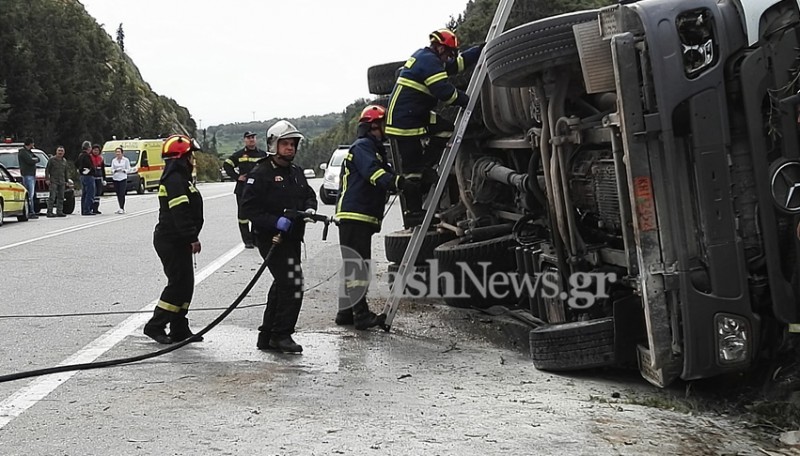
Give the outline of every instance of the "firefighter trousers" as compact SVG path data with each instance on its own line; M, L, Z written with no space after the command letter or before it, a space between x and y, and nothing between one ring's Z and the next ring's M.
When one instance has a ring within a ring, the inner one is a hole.
M157 307L176 314L188 308L193 296L194 286L194 274L191 248L189 244L177 242L155 232L153 244L162 264L168 282L161 294Z
M366 297L371 276L371 239L376 230L374 226L364 222L344 220L340 222L338 229L340 249L343 262L343 273L340 277L339 300L339 312L350 308L358 314L368 310Z
M303 275L301 265L301 240L284 240L280 244L274 245L274 250L267 265L273 277L273 282L268 292L266 306L263 317L262 324L259 328L263 338L269 335L278 338L289 336L294 333L302 303L303 293ZM260 253L264 259L273 245L270 238L259 237L257 244Z
M251 232L251 228L249 220L243 217L241 213L241 201L243 190L235 192L237 208L237 217L238 225L242 241L247 245L253 245L253 236Z

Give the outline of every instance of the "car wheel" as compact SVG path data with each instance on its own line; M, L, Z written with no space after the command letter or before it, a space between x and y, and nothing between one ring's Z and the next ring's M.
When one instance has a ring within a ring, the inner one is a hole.
M367 72L369 92L376 95L387 95L392 92L396 79L396 71L405 64L405 61L398 61L374 66L369 68Z
M544 326L531 330L529 334L530 350L534 365L537 369L555 371L563 371L584 369L614 365L616 361L614 339L614 329L613 316L599 319Z
M503 296L494 296L486 290L480 289L480 285L473 282L463 268L467 267L481 281L484 275L490 277L497 273L509 273L517 270L515 256L511 250L518 245L513 235L506 235L498 238L474 242L467 242L467 238L463 237L452 240L440 245L434 249L434 256L437 261L439 272L439 292L443 294L445 304L455 307L465 307L486 308L496 305L516 304L520 298L510 291ZM452 277L452 283L448 285L447 280Z
M74 212L75 206L75 201L74 192L72 198L67 198L64 200L63 207L63 213L66 214L71 214Z
M137 194L139 195L144 194L145 190L144 184L144 180L140 178L139 181L136 191Z
M487 70L493 85L504 87L530 87L534 75L549 68L579 62L579 57L573 31L573 26L597 19L597 10L570 13L531 22L506 31L488 43L485 50Z
M28 218L27 205L23 205L23 207L22 214L17 216L18 221L23 222L29 221L28 220ZM26 197L27 199L27 194Z
M2 200L0 200L0 226L2 226L4 222L4 208Z
M411 240L413 230L405 229L386 234L384 238L384 243L386 259L392 263L401 263L406 250ZM450 231L439 232L435 231L427 231L415 263L417 265L425 265L427 260L434 258L434 249L443 243L452 240L456 235Z

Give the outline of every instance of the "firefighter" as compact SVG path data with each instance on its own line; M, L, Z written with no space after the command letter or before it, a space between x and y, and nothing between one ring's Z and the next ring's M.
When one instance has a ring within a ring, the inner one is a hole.
M257 161L265 157L267 153L257 147L256 138L256 133L247 130L243 135L243 139L245 144L243 148L236 151L224 162L223 166L227 174L236 181L234 192L236 196L237 214L239 228L244 247L250 249L254 248L253 239L250 223L246 218L241 215L241 200L245 182L250 171L254 168Z
M242 197L241 214L253 223L254 242L265 259L270 249L274 249L268 261L268 267L274 279L267 296L267 302L258 336L257 347L263 350L275 350L287 353L301 353L303 348L292 339L302 302L303 288L301 262L301 245L305 229L305 222L301 219L286 217L286 209L314 214L317 208L317 195L307 182L302 168L292 163L301 141L304 137L290 122L281 119L267 130L267 156L258 161L256 167L251 170L245 183Z
M154 231L153 244L163 266L168 282L161 295L152 317L144 327L144 333L162 345L182 341L194 335L189 327L187 315L194 289L193 255L201 252L201 244L198 237L203 225L203 203L201 195L192 183L192 152L201 148L195 141L184 135L172 135L166 139L162 147L162 156L166 164L160 182L158 191L159 207L159 219ZM170 324L170 334L166 333L166 324ZM202 337L195 340L200 341Z
M448 79L448 75L454 75L477 62L483 46L474 46L462 53L458 51L459 43L455 33L448 29L439 29L429 35L430 45L415 52L403 66L390 96L386 124L386 134L394 140L397 146L401 161L399 169L408 178L421 180L421 191L405 191L403 196L404 208L404 222L407 227L419 224L422 219L422 194L438 178L432 168L437 164L446 144L454 129L452 121L438 117L433 110L440 101L447 105L467 107L468 95L454 86ZM424 147L422 141L428 138L428 146Z
M336 208L336 217L339 221L340 248L343 261L343 283L340 288L339 307L335 320L336 325L353 325L358 331L383 324L386 315L377 315L369 309L366 298L369 277L369 261L371 257L371 237L380 230L387 192L407 191L418 187L416 183L396 174L388 164L386 151L384 146L386 109L381 106L369 104L361 113L357 130L358 139L353 143L342 165L342 175L340 181L340 196Z

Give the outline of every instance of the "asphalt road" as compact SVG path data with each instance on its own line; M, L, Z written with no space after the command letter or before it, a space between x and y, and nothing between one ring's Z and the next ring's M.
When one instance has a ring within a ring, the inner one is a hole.
M205 341L149 361L121 367L61 374L0 384L0 455L154 455L491 454L667 454L759 454L763 445L733 417L690 414L635 404L625 399L645 394L652 389L636 376L558 376L535 370L525 354L497 347L462 323L466 313L425 302L404 302L390 334L379 331L358 332L333 325L336 303L335 272L339 261L334 227L327 242L320 241L322 226L314 226L308 231L304 263L308 290L295 339L306 348L300 357L258 351L254 345L270 277L264 277L239 309L206 336ZM0 229L0 374L70 363L132 356L161 348L140 332L166 280L150 241L158 213L155 194L129 195L126 215L115 215L115 198L103 197L101 216L11 221ZM240 293L261 262L256 251L243 249L237 231L232 183L200 184L205 201L206 224L201 237L203 251L197 257L198 286L189 316L195 331L209 322ZM382 233L400 228L398 207L392 207ZM379 271L385 271L381 237L376 237L373 248ZM50 317L45 315L91 313L115 314ZM331 214L334 207L321 205L321 212Z

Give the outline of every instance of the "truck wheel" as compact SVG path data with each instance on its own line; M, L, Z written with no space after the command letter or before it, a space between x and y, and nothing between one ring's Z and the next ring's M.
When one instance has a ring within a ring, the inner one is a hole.
M428 296L419 296L421 291L428 291L432 290L430 283L430 270L428 265L416 265L414 271L407 281L405 294L414 296L415 297L426 297ZM389 263L387 270L387 281L390 286L390 291L396 276L399 270L399 265L394 263ZM411 280L411 276L416 283L409 287ZM418 284L424 288L421 290L416 289Z
M564 371L584 369L615 365L614 326L612 316L606 318L545 326L531 330L529 334L530 350L534 365L537 369L555 371Z
M411 240L412 230L405 229L386 234L384 238L384 242L386 259L392 263L401 263L406 250ZM420 265L425 265L427 260L434 258L434 249L442 243L452 240L455 236L451 231L440 232L434 231L428 231L426 233L415 264Z
M405 64L405 61L398 61L374 66L369 68L367 72L369 92L376 95L386 95L390 94L394 86L396 79L396 71Z
M469 242L463 237L452 240L440 245L434 249L434 256L437 261L439 277L439 293L443 295L445 304L455 307L465 307L486 308L496 305L516 304L519 300L510 286L503 289L498 289L498 295L493 295L487 286L485 291L479 287L486 284L475 284L469 275L465 273L464 268L468 268L479 280L483 279L485 266L487 278L497 273L508 273L516 271L516 261L512 249L518 245L513 235L507 235L497 238L475 242ZM448 290L449 286L446 281L453 277L452 290Z
M487 70L493 85L505 87L529 87L535 74L552 67L579 62L577 47L573 32L573 26L597 19L597 10L569 13L524 24L503 33L488 43L485 50Z
M139 195L144 194L145 190L144 184L144 180L140 178L139 181L136 191L137 194Z
M65 199L63 203L63 213L68 215L73 213L75 208L75 201L74 192L72 198L65 198Z

